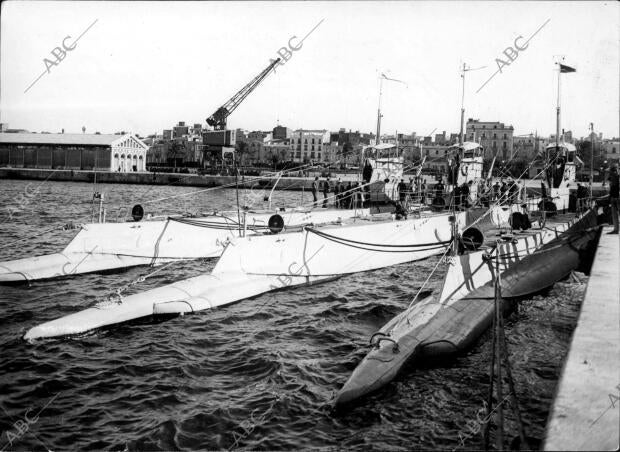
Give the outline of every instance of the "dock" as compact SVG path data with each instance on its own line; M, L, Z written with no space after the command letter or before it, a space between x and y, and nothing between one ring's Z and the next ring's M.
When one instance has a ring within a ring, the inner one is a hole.
M620 433L620 236L606 234L613 229L609 226L603 229L594 260L589 281L576 328L573 335L547 426L544 450L618 450Z
M306 177L298 176L294 177L289 175L280 178L274 177L272 173L266 170L267 175L246 175L242 174L237 177L233 175L212 175L192 173L138 172L124 172L58 169L12 168L0 168L0 179L29 180L67 182L99 183L156 185L194 187L226 187L233 188L237 186L243 189L271 189L275 185L277 190L304 191L310 191L315 176L319 176L322 181L326 178L321 175L326 172L312 172ZM340 174L335 172L330 175L332 181L339 179L344 183L356 181L358 177L357 173Z
M359 175L355 172L342 173L336 170L309 171L306 176L287 174L279 179L265 169L269 175L260 176L256 175L241 175L237 178L233 175L211 175L192 173L139 172L124 172L60 169L30 168L16 168L0 167L0 180L5 179L66 182L100 183L158 185L193 187L238 187L244 189L271 189L275 185L277 190L302 191L310 191L315 176L319 177L322 182L328 173L333 183L339 179L344 183L357 181ZM537 179L523 179L522 181L527 188L538 191L541 182ZM607 189L598 182L593 185L593 196L603 196L607 193ZM434 176L421 175L429 187L436 183ZM407 183L412 178L413 174L405 173L403 177ZM569 190L574 193L576 189L576 183Z

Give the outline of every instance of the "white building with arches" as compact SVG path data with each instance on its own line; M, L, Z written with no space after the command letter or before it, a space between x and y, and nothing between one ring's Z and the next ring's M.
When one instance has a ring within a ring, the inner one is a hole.
M133 134L126 134L128 135L116 136L121 137L110 143L112 154L112 163L111 170L121 172L146 171L146 157L148 146Z

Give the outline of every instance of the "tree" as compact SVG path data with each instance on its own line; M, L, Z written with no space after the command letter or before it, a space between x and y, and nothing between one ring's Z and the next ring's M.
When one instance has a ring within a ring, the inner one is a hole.
M584 140L579 143L578 151L580 156L584 163L584 168L590 168L592 160L592 143L588 140ZM605 158L601 154L600 149L595 144L594 151L594 160L593 158L594 166L592 166L596 169L604 165Z
M336 159L339 160L344 157L345 164L348 163L349 159L351 156L353 148L353 146L348 141L344 143L342 150L342 154L341 158Z
M510 161L508 165L508 171L513 178L528 177L528 176L525 172L530 162L524 159L515 159Z
M249 151L247 142L243 141L237 142L236 149L236 150L238 162L239 162L242 167L244 164L244 158L245 156Z
M278 154L276 153L272 153L271 156L271 160L273 164L274 168L274 172L275 171L277 170L277 166L280 161L280 158Z
M279 160L284 162L285 160L286 162L287 153L287 149L280 149L278 152L279 156Z
M168 162L172 161L174 168L176 168L178 158L183 159L185 147L179 143L175 141L170 143L167 158Z

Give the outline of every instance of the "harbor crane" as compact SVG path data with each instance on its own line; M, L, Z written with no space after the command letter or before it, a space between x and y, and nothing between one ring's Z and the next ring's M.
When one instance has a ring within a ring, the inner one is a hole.
M205 121L217 131L225 130L228 116L234 112L234 111L247 96L252 92L280 61L282 59L278 58L272 61L269 66L265 69L247 84L233 96L214 113L209 117Z
M213 130L203 132L203 152L209 156L209 160L221 161L223 167L227 160L235 159L234 158L235 153L236 137L234 131L227 130L227 119L243 101L267 76L276 65L280 63L281 59L277 58L276 60L272 60L268 67L263 70L210 116L206 120L207 124L213 128Z

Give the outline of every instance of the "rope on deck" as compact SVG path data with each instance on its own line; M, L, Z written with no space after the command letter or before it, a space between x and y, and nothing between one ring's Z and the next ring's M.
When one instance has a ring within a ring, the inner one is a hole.
M344 238L328 234L310 227L306 227L305 230L326 239L342 245L369 251L386 252L411 252L417 250L415 249L424 248L420 251L426 251L444 248L446 246L452 243L452 240L418 244L405 244L401 245L395 244L380 244L368 242L363 242ZM390 248L388 249L376 249L378 248Z

